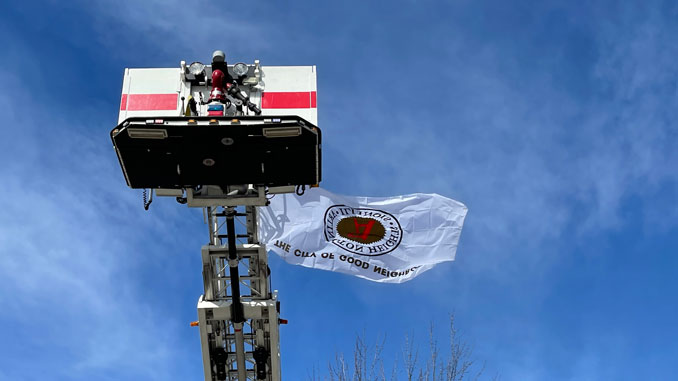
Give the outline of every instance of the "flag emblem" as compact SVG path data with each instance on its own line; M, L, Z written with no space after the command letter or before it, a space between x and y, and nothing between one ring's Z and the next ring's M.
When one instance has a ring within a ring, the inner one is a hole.
M334 205L326 209L324 221L325 240L344 250L354 254L369 256L378 256L386 254L397 248L402 240L403 231L397 218L391 214L381 210L365 208L355 208L345 205Z

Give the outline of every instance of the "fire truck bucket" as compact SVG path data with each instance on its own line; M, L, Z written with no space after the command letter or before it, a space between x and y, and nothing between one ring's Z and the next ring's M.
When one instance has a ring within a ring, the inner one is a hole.
M221 117L208 116L204 117L162 117L157 120L137 117L127 119L111 131L111 137L127 183L132 188L154 188L177 189L208 185L226 185L249 184L268 186L311 185L321 181L321 130L304 119L294 116L257 116Z

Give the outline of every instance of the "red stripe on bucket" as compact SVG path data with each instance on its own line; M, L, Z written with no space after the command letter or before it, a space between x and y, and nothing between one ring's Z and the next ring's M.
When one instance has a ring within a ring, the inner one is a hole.
M262 95L262 108L273 109L293 109L316 108L316 91L311 92L264 92Z
M177 104L178 96L177 92L172 94L122 94L121 110L136 111L165 110L175 110L178 108Z

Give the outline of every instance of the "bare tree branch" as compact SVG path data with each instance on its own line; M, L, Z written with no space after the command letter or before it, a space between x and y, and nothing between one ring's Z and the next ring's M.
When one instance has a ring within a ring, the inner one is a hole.
M413 344L408 335L406 335L405 340L405 345L403 349L403 353L405 369L407 378L407 381L412 381L415 374L417 364L418 356L418 349L414 351Z
M398 356L394 357L389 381L400 381L399 376L408 381L462 381L471 376L475 381L480 381L485 371L485 362L480 366L476 365L472 347L462 340L456 329L454 314L451 314L449 320L449 353L445 350L441 351L438 344L433 323L429 327L429 352L426 361L420 366L418 348L410 335L405 335L405 343L401 350L404 369L400 370ZM322 381L387 381L386 371L384 366L383 355L386 344L386 337L378 338L373 345L367 345L366 340L366 333L357 334L353 351L352 364L349 364L343 354L336 354L333 362L328 363L328 375ZM320 376L314 366L309 377L310 381L321 381ZM490 378L495 381L499 381L499 375Z

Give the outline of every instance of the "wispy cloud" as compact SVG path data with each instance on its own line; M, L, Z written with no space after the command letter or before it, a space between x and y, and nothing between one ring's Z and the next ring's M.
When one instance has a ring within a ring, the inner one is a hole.
M271 48L272 38L275 34L275 22L263 22L257 15L263 12L264 5L249 3L244 7L224 6L204 1L189 3L175 0L167 1L156 0L140 1L125 0L115 3L80 1L73 5L93 18L94 36L99 43L107 48L105 53L122 62L128 62L131 66L154 60L168 64L178 64L178 60L209 60L214 49L224 49L227 54L227 59L241 55L260 53ZM134 51L144 51L148 54L142 61L129 54ZM177 62L166 62L170 58Z
M624 219L622 205L629 197L645 197L678 180L671 163L678 163L678 157L671 143L675 139L672 123L677 115L674 58L677 52L674 39L675 27L657 19L656 15L648 15L639 24L627 25L628 34L620 38L613 20L598 20L608 31L600 34L592 41L597 59L586 66L577 79L587 91L586 98L552 75L552 65L520 67L505 50L493 45L471 46L456 39L449 45L441 47L446 58L444 68L432 66L429 76L436 80L413 93L399 92L400 82L375 90L363 85L364 92L371 94L367 104L349 106L350 100L332 99L340 104L339 110L353 109L360 116L361 124L341 123L332 118L326 123L338 130L326 144L339 159L327 158L328 165L351 168L342 180L359 186L345 186L347 192L360 187L365 192L382 194L417 191L434 191L463 200L470 208L464 240L472 239L475 251L484 246L490 251L506 253L501 262L515 260L516 250L527 252L562 240L565 230L584 236L636 222ZM351 147L361 154L342 154L342 147ZM481 259L486 264L497 261L496 252L493 260ZM346 114L335 112L331 116L346 118ZM424 96L425 102L417 100L416 96Z
M0 276L2 283L0 318L19 329L2 334L9 340L2 345L4 355L24 353L20 342L34 349L43 348L48 342L62 353L45 360L54 363L54 379L81 379L94 377L98 379L166 379L171 369L167 364L174 343L165 333L177 328L175 318L162 317L163 306L144 291L142 280L138 278L141 263L159 252L166 243L140 253L145 240L138 227L143 226L148 238L169 227L154 219L141 220L136 192L127 192L112 151L106 141L106 131L100 131L99 137L81 133L87 128L76 126L83 122L81 115L62 120L63 116L38 113L12 117L4 121L17 133L10 142L16 147L2 152L2 160L9 164L0 168L5 195L0 201ZM3 369L9 379L25 379L25 371L37 358L28 356L11 364L4 361ZM2 94L0 104L14 109L15 101ZM9 92L20 99L26 93L20 88L11 88ZM42 129L45 120L50 120L49 128Z

